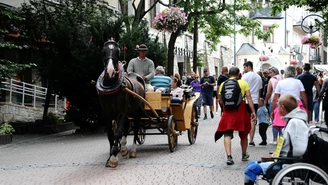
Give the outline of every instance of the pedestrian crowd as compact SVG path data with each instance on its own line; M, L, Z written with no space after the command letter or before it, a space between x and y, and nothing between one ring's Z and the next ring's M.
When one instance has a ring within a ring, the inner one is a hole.
M264 146L268 144L277 145L281 139L278 138L284 138L280 152L278 156L298 157L303 155L307 147L308 127L309 123L318 123L321 121L328 120L328 78L324 79L323 72L311 73L311 66L308 62L301 66L288 66L284 69L279 69L272 67L255 72L251 60L244 63L242 73L238 67L222 67L220 75L216 76L210 74L209 68L204 68L202 76L192 71L188 77L182 76L178 73L171 77L165 76L164 68L159 66L152 72L153 68L152 60L145 58L143 52L146 48L140 48L139 51L140 56L130 61L145 80L150 82L155 88L170 88L171 91L181 96L182 86L188 86L192 87L194 92L201 93L195 104L197 108L198 119L201 114L201 108L203 105L203 120L214 118L214 114L220 114L220 119L214 135L215 142L223 137L227 165L234 165L234 160L231 148L231 141L234 137L234 131L238 132L241 148L241 161L248 161L249 155L246 150L249 146L254 147L257 145ZM256 161L252 161L247 164L245 171L245 184L254 184L256 179L256 175L265 174L267 167L273 162L267 162L259 163ZM255 144L254 137L257 125L261 142ZM320 104L321 100L324 113L324 119L320 121L319 114ZM267 138L267 131L272 125L272 130L273 138ZM139 65L139 62L144 62L146 65ZM131 70L130 63L127 71Z

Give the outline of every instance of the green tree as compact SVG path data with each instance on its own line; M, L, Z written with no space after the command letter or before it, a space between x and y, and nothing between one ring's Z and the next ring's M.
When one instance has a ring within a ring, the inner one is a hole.
M22 59L24 58L19 57L22 53L30 51L30 46L27 44L26 39L24 19L20 14L19 11L9 8L4 7L0 7L0 79L9 78L15 76L15 72L22 71L25 69L30 68L36 64L30 63L26 63L27 60ZM8 54L12 52L12 55Z
M149 33L148 22L144 19L140 24L133 29L127 30L120 40L121 49L125 46L127 50L120 52L124 55L123 56L122 60L124 60L128 62L133 58L134 58L139 55L136 49L136 45L144 43L145 44L150 48L148 52L147 53L147 57L153 60L155 66L160 66L158 65L164 66L166 65L167 55L166 56L167 51L166 47L161 43L159 41L159 36L157 35L150 35Z
M270 5L272 6L272 14L280 13L281 12L286 10L290 7L292 6L303 7L303 6L308 7L308 11L316 13L321 13L324 19L323 25L322 25L325 29L326 32L328 28L328 4L326 0L274 0L276 1L272 1Z
M66 97L70 103L70 109L68 119L73 119L81 124L89 122L98 121L100 109L97 94L94 86L89 84L91 80L96 80L103 69L102 53L103 43L111 38L119 42L121 50L121 60L129 60L137 55L134 49L136 44L145 43L153 48L148 56L154 60L156 64L160 65L166 60L165 55L165 48L159 44L157 36L149 35L146 23L138 25L138 28L125 32L123 28L122 18L113 11L105 1L93 0L63 0L58 3L49 3L49 1L31 0L29 4L23 4L22 11L27 23L30 42L34 50L34 59L38 64L38 70L41 77L46 82L48 89L46 104L43 116L45 120L49 103L50 93L55 93ZM129 49L124 52L124 45Z
M28 27L28 33L30 37L30 42L34 50L35 61L37 62L39 74L46 83L48 88L43 117L45 121L47 115L51 93L62 95L67 97L68 101L84 114L90 113L97 110L97 97L95 87L90 85L90 81L97 78L102 69L102 48L104 41L112 37L117 38L122 29L121 23L120 19L115 18L114 14L105 2L96 0L62 0L59 4L55 3L49 4L49 1L30 0L29 4L22 4L22 12L26 20ZM93 111L88 109L95 107Z
M174 1L186 14L189 23L179 27L177 31L171 33L168 45L168 59L167 63L168 71L168 75L173 75L174 53L174 47L176 40L182 32L187 30L194 33L194 51L197 51L198 35L198 27L205 33L207 40L211 41L213 46L220 42L219 38L222 36L230 36L237 33L241 33L247 36L253 32L261 39L266 39L271 32L263 33L261 25L259 21L249 18L241 13L243 11L254 11L254 7L245 0L235 0L234 4L221 3L221 1L211 0L197 0L193 1L185 0L178 3L178 1ZM125 23L129 29L139 24L144 17L156 4L160 2L159 0L153 1L153 3L148 6L149 8L145 10L145 1L141 0L137 5L135 0L132 3L134 10L134 17L128 17L127 8L122 8L122 13L125 18ZM197 66L197 52L194 52L193 60L194 62L194 71ZM128 2L121 0L120 3L122 7L126 7ZM234 25L235 24L238 29L234 29ZM270 29L273 29L277 26L274 26Z

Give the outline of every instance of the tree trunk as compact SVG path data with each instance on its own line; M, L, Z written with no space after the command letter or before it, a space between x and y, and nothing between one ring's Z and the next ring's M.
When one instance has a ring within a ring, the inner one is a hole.
M180 30L176 30L178 31L172 33L170 37L170 39L168 45L168 67L167 65L168 71L168 76L175 75L173 74L174 70L174 48L176 40L179 34Z
M47 117L49 107L50 103L51 94L52 90L52 80L49 80L48 78L47 88L47 92L44 106L43 117L43 122L44 124Z
M193 35L194 33L193 52L193 71L197 73L196 71L197 71L198 58L197 57L197 51L198 35L198 19L196 15L194 22L194 31Z

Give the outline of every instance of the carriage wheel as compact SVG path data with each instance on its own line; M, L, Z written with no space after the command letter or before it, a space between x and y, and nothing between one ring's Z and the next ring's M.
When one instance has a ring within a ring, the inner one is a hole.
M276 185L289 184L328 184L328 176L323 170L318 167L308 163L295 163L279 171L275 177L272 182L272 184Z
M146 135L146 130L143 128L139 128L138 134L136 140L135 138L135 142L136 142L140 145L144 144Z
M191 116L191 124L190 122L191 126L189 130L188 128L188 139L190 144L194 144L196 141L197 134L198 130L198 126L197 111L197 107L195 106L193 106L193 108Z
M167 130L168 140L169 148L171 152L175 151L175 150L177 146L178 138L178 134L176 130L177 127L176 122L176 121L173 115L172 115L169 117Z

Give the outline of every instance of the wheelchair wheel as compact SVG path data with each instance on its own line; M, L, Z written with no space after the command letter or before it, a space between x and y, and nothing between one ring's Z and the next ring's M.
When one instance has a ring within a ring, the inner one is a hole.
M279 171L275 177L272 182L273 185L286 185L284 184L300 185L321 184L328 185L328 176L323 170L318 167L308 163L296 163L286 167Z

